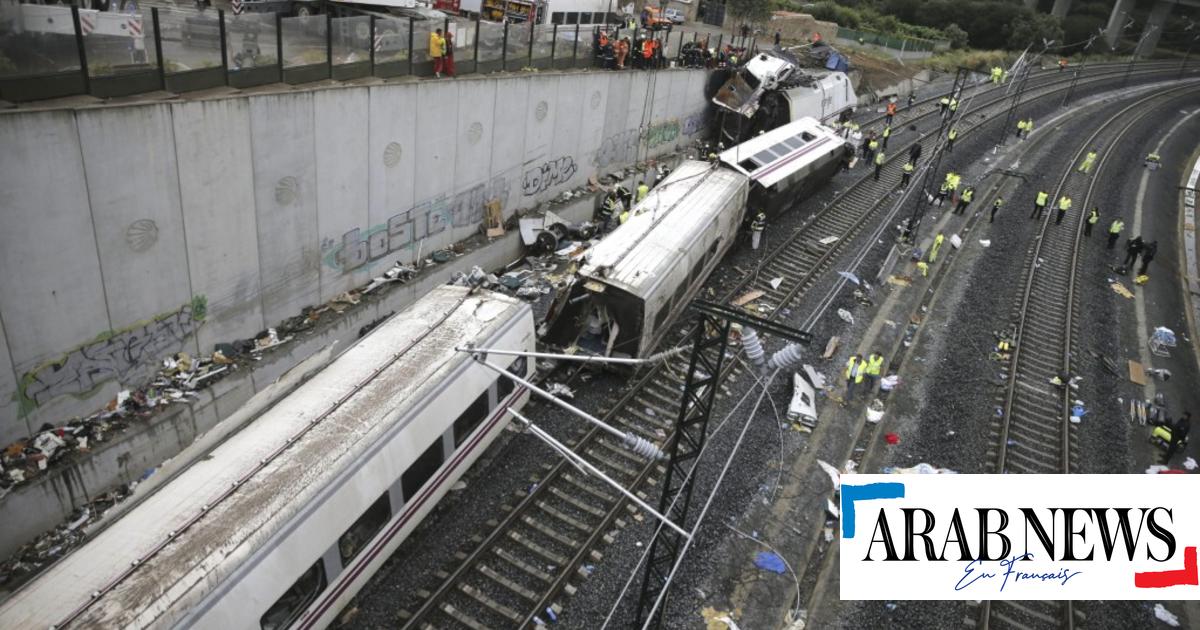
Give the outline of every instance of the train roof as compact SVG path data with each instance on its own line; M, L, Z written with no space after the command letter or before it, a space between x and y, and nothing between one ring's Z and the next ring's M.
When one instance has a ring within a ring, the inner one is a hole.
M804 117L746 141L719 154L720 160L728 166L742 173L760 185L769 188L810 164L820 157L844 144L844 140L833 131L814 118Z
M101 596L71 624L75 627L135 628L173 626L266 542L405 416L405 411L434 389L468 358L454 347L501 331L529 307L513 298L488 292L471 293L464 287L439 286L341 354L333 363L189 467L0 605L0 628L47 628L56 625L139 560L141 564ZM180 533L151 557L145 558L173 532ZM206 506L209 510L187 530L182 528Z
M661 277L675 265L679 252L687 250L715 216L726 210L731 202L747 185L747 179L740 173L699 161L685 161L636 205L630 218L589 251L579 274L617 287L643 298L647 297Z

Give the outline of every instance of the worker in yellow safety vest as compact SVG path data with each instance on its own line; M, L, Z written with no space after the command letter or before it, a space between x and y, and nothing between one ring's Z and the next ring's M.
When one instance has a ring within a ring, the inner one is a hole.
M885 153L881 150L875 154L874 162L875 166L874 176L874 180L878 181L880 176L881 170L884 164L885 160Z
M951 100L949 96L943 96L939 101L940 113L944 115L948 109L950 104Z
M1089 174L1094 164L1098 154L1094 151L1089 151L1078 168L1078 172Z
M636 202L640 202L645 199L649 191L649 187L644 181L639 183L636 190Z
M848 361L844 373L847 385L846 394L843 401L843 405L852 398L855 385L862 383L865 376L866 364L861 354L854 354Z
M975 190L973 187L968 186L960 196L958 203L954 211L955 214L963 215L968 206L972 201Z
M888 141L890 137L891 133L891 126L887 125L883 130L881 135L882 141L882 148L886 150L888 145Z
M945 239L944 235L939 232L935 238L932 246L930 249L928 258L930 263L935 263L941 246Z
M1098 206L1094 206L1090 211L1084 227L1084 235L1089 238L1093 228L1098 223L1100 215Z
M947 138L947 151L952 153L954 144L958 136L958 132L957 128L951 128L948 133Z
M1038 191L1035 201L1035 208L1029 217L1032 218L1040 219L1047 205L1049 196L1047 192L1043 191Z
M881 375L884 360L882 356L876 352L872 352L866 360L865 376L867 381L867 386L866 390L869 396L873 391Z
M906 189L910 181L912 175L915 169L914 163L910 160L903 165L902 170L902 179L900 187Z
M1060 224L1066 213L1066 212L1070 210L1073 204L1072 200L1069 196L1063 195L1058 202L1058 209L1055 224Z
M1121 232L1123 231L1124 225L1123 221L1117 218L1110 224L1107 247L1110 250L1114 248Z
M991 69L991 79L992 83L996 84L1000 83L1003 70L1001 67L996 66Z
M1003 205L1004 201L1002 197L997 196L993 203L991 211L989 223L994 223L994 220L997 213Z
M959 102L957 98L952 98L949 104L949 110L952 115L956 112L957 108L958 108Z

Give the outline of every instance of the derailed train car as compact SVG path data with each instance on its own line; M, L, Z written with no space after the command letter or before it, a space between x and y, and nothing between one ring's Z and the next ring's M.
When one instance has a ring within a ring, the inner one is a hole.
M176 474L118 518L0 604L0 628L257 628L272 630L325 628L509 422L507 409L521 407L530 395L523 385L477 364L456 348L469 343L511 350L533 350L534 323L530 307L512 297L443 285L382 324L254 420ZM492 357L511 374L527 378L533 368L525 358Z
M608 356L643 356L656 346L676 314L682 310L732 244L745 220L762 212L774 217L789 209L824 184L852 149L832 130L809 117L784 126L722 153L715 164L691 161L682 164L635 206L631 218L589 251L569 288L560 293L542 328L542 341L558 347L577 345L591 352Z

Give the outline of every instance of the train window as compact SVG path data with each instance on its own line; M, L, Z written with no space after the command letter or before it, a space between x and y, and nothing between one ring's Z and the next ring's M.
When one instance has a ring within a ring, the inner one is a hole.
M662 327L669 314L671 309L670 302L666 302L662 306L655 318L653 326L653 331L656 332Z
M752 158L749 158L739 162L739 166L748 172L752 172L758 168L759 168L759 164L755 162Z
M381 530L391 517L392 513L388 493L384 492L338 539L338 547L343 567L347 566L376 534Z
M497 402L502 401L512 392L515 387L515 382L511 379L502 376L498 379L497 388ZM523 356L516 358L509 367L507 371L524 379L527 374L527 358Z
M579 19L579 14L576 12L566 12L566 24L574 24L578 23Z
M489 410L488 393L486 389L455 421L453 425L454 431L454 444L457 449L473 431L487 417Z
M814 134L807 132L801 132L801 136L806 142L816 139L816 137Z
M293 624L327 585L326 576L322 560L318 559L316 563L299 578L263 615L260 620L262 630L281 630Z
M401 477L401 484L404 496L406 500L412 499L422 487L432 476L440 466L444 460L441 436L437 436L420 457L411 464Z
M768 164L774 161L778 157L768 149L766 149L753 156L753 159L757 162L763 164Z

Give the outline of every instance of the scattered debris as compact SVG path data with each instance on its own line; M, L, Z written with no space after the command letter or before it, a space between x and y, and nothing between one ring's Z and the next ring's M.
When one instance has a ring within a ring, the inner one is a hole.
M778 290L779 286L783 283L784 279L783 277L779 277L772 279L769 283L774 290Z
M1124 297L1131 299L1134 297L1134 294L1127 289L1122 283L1118 281L1113 281L1110 286L1115 293Z
M892 391L898 387L900 383L900 379L899 375L894 374L886 376L881 379L880 386L881 391Z
M837 314L842 320L852 325L854 324L854 319L850 312L843 308L838 308Z
M912 284L912 280L911 276L903 275L889 275L887 282L897 286L909 286Z
M1183 467L1188 470L1195 470L1198 466L1197 461L1191 457L1187 457L1183 462Z
M818 464L826 473L830 478L833 484L835 490L840 488L840 479L841 473L832 465L818 459Z
M1143 386L1146 384L1146 377L1144 368L1140 362L1132 360L1128 361L1129 380L1135 384Z
M949 239L951 246L955 249L960 249L963 243L961 238L956 234L952 234Z
M786 572L786 565L782 558L776 553L767 551L759 551L755 557L754 563L760 569L780 574Z
M823 245L829 245L839 240L840 237L836 236L829 236L818 240L817 242Z
M905 468L898 468L884 467L883 472L887 474L957 474L955 470L935 467L927 463L922 462L914 466Z
M827 499L827 504L826 508L828 513L835 519L840 518L840 511L837 505L831 499Z
M821 358L826 360L833 357L839 345L840 339L838 336L832 336L828 341L824 352Z
M885 409L883 402L875 398L867 408L866 413L868 422L877 423L883 419Z
M547 386L546 391L555 396L561 398L574 398L574 392L569 387L562 383L552 383Z
M854 273L846 271L838 271L838 274L850 282L856 285L860 285L863 283L861 281Z
M736 306L743 306L765 295L765 292L760 290L753 290L736 298L732 303Z
M980 239L979 241L980 245L986 248L990 247L991 243L991 239Z
M1154 610L1154 614L1159 620L1172 627L1179 627L1180 623L1178 617L1167 610L1163 604L1160 603L1155 605Z
M888 445L894 445L899 444L900 438L898 434L894 433L886 433L885 436L885 440Z

